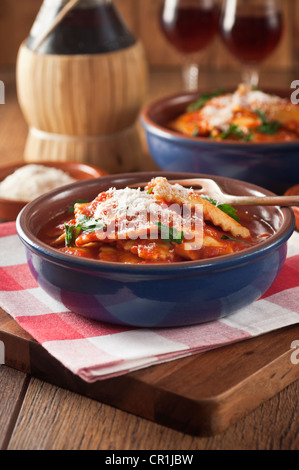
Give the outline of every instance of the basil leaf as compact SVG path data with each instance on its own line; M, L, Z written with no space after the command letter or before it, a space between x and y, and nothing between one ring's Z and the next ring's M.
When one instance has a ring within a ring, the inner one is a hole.
M238 222L239 222L239 217L238 217L236 209L231 206L228 204L219 204L218 206L220 210L221 210L232 218Z
M84 232L88 233L92 233L96 231L96 230L100 230L106 227L104 223L100 220L96 219L92 219L88 217L83 214L79 214L77 218L79 222L76 227Z
M203 107L207 102L208 101L214 97L216 97L224 94L227 92L223 89L218 89L213 92L209 93L205 93L201 95L199 99L192 103L187 107L187 111L189 112L193 111L197 111Z
M207 200L212 204L219 208L221 211L225 213L238 222L239 222L239 218L237 214L237 212L235 208L228 204L224 204L219 203L215 200L211 198L205 196L201 196L203 200L204 199Z
M175 229L173 227L169 227L165 225L158 221L157 225L161 234L161 238L165 241L172 242L179 244L182 244L184 235L183 231L179 232Z
M228 240L240 242L250 245L252 245L252 244L246 241L234 238L231 237L226 235L222 235L221 239L226 240Z
M250 130L246 133L240 129L240 127L236 125L232 124L231 124L228 129L228 130L220 134L219 138L223 140L227 139L231 137L237 137L238 139L239 140L244 141L248 141L252 140L252 131Z
M72 242L73 242L74 230L74 225L69 225L65 223L64 225L65 229L65 246L67 247L71 246Z
M281 122L277 121L270 121L264 112L260 110L256 110L256 113L260 119L261 119L262 123L261 125L257 127L257 130L262 133L269 134L267 135L272 135L277 133L281 125Z

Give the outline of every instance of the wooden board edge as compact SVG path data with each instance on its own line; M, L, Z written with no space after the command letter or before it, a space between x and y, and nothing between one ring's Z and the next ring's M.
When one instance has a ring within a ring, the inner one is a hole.
M30 356L28 340L24 338L20 337L17 338L17 348L16 345L16 338L13 334L0 330L0 339L4 346L4 364L9 367L13 368L22 372L29 373L31 372L30 367Z
M299 365L292 364L290 358L292 349L231 389L217 396L212 396L206 399L194 400L183 397L175 397L175 395L161 396L155 411L155 416L154 421L182 432L200 437L208 437L216 435L224 431L239 420L243 418L263 403L270 399L294 382L299 379Z
M256 408L262 403L271 398L286 387L299 378L299 366L292 364L290 359L291 349L255 373L253 377L247 378L231 389L218 396L211 397L207 399L194 400L160 388L154 383L146 383L139 379L138 373L130 373L121 376L92 383L87 383L67 369L56 359L49 354L39 343L31 342L30 346L31 368L30 372L33 376L63 388L101 402L164 426L192 435L202 437L212 436L220 433Z

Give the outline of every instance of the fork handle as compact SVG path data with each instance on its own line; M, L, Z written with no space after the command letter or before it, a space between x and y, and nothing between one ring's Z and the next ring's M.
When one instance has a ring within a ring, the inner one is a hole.
M234 205L262 205L279 206L283 207L288 206L299 206L299 196L266 196L262 197L246 196L232 196L228 195L224 197L226 203Z
M191 186L194 184L202 185L202 188L198 190L194 189L193 191L203 195L203 191L208 190L215 191L215 198L221 203L227 203L233 205L258 205L279 206L283 207L290 206L299 206L299 195L275 196L238 196L226 194L221 192L219 195L219 188L217 184L212 180L207 179L193 178L195 179L177 180L171 181L171 183L185 184L189 184ZM211 188L204 184L208 182ZM215 186L211 186L212 183Z
M299 195L277 196L260 196L262 197L254 196L237 196L225 194L222 194L221 197L219 195L219 202L234 205L250 205L279 206L283 207L290 206L299 206ZM130 185L131 188L135 188L144 186L148 184L147 182ZM198 179L183 181L186 183L186 181L191 184L194 182L198 182ZM174 180L170 183L177 183L181 184L183 182L180 180ZM200 190L195 190L193 191L199 194L203 194L202 189Z

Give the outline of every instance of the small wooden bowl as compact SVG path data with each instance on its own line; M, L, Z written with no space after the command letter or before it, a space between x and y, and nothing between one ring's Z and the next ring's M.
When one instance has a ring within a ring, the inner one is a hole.
M59 169L69 174L70 176L79 181L93 178L97 178L108 174L107 172L94 166L78 162L60 162L45 161L41 162L32 162L32 163ZM18 214L28 202L22 201L0 198L0 221L12 221L16 220ZM22 161L0 167L0 182L4 180L8 176L18 169L31 163Z
M294 186L293 186L286 191L285 194L286 195L299 195L299 184L298 184ZM298 230L299 232L299 207L297 206L292 207L292 208L294 212L296 220L296 230Z

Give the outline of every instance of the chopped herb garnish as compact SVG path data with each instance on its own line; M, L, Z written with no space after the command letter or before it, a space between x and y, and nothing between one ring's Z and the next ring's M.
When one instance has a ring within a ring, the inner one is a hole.
M221 239L226 240L228 240L240 242L250 245L252 244L246 241L234 238L231 237L226 235L222 235Z
M196 128L194 128L191 134L192 137L194 137L198 136L199 130L197 126Z
M211 198L205 196L201 196L202 198L207 200L212 204L216 206L222 211L238 222L239 222L239 218L237 214L237 212L235 208L228 204L223 204L219 203L215 200Z
M79 214L78 219L79 223L77 224L76 228L83 231L87 233L92 233L97 230L101 230L101 229L105 228L105 224L100 220L96 219L92 219L82 214Z
M73 241L74 231L75 226L73 225L69 225L65 223L64 225L65 229L65 246L67 247L71 246L71 245Z
M169 227L165 225L158 221L157 225L161 234L161 238L165 241L172 242L179 244L182 244L184 235L183 231L179 232L175 229L173 227Z
M75 202L69 207L70 208L66 211L69 213L73 213L75 209L75 204L80 203L87 203L88 201L83 200L79 200Z
M97 219L92 219L82 214L79 214L78 219L79 223L75 226L76 225L70 225L66 223L64 224L65 230L65 246L67 247L71 246L75 237L82 231L88 233L92 233L105 227L105 224Z
M239 126L232 124L231 124L228 129L220 134L219 138L223 140L235 137L242 141L251 141L252 139L252 132L250 129L248 132L244 132Z
M219 209L225 213L238 222L239 222L239 217L238 217L236 209L231 206L228 204L221 204L217 207L219 207Z
M272 135L277 133L282 123L276 120L274 121L270 121L264 112L260 110L256 110L256 113L262 122L262 124L256 130L262 133Z
M153 190L153 187L151 187L147 192L147 194L151 194Z
M218 96L225 94L227 92L223 89L215 90L216 91L209 93L205 93L201 95L199 99L189 105L187 109L188 112L194 111L198 111L200 109L211 99Z

